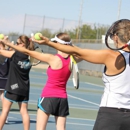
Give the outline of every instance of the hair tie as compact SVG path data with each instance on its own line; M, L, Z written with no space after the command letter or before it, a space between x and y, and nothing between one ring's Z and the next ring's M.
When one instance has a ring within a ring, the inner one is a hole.
M30 43L32 40L30 37L29 39Z

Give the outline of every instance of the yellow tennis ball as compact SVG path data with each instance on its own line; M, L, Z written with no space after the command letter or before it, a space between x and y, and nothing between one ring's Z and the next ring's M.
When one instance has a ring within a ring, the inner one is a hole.
M35 40L41 40L41 37L40 39L39 35L43 36L42 35L41 33L36 33L34 36Z
M0 34L0 39L4 39L4 34Z

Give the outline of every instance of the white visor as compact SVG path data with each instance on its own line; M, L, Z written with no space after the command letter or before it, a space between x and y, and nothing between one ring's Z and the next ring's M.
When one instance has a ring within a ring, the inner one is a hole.
M51 41L56 41L62 44L71 44L71 40L70 42L66 42L58 38L56 34L54 38L51 38Z

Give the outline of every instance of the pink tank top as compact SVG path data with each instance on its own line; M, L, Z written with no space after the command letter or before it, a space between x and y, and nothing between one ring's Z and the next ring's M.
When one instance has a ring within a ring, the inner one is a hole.
M60 69L56 69L58 70L51 69L50 65L47 70L47 74L48 78L46 84L43 89L42 92L41 97L52 97L67 98L66 85L71 73L71 71L69 69L70 60L70 56L67 58L66 59L59 55L59 54L55 55L58 56L62 61L62 68Z

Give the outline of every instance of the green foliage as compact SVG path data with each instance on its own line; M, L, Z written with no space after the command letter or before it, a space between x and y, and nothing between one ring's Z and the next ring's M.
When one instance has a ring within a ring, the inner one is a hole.
M52 37L52 33L51 33L50 29L43 29L39 31L35 31L34 34L38 32L39 32L44 36L48 37L48 38Z
M105 31L109 28L107 26L103 26L97 27L94 25L93 27L90 25L85 24L83 25L79 28L78 27L72 30L68 30L67 32L70 36L72 39L79 39L77 38L82 39L101 39L102 35L103 35L107 32ZM77 37L77 32L78 32L78 36ZM79 30L79 33L78 31Z
M101 25L97 24L99 25L94 24L94 25L83 24L83 25L79 27L75 27L74 29L68 30L64 30L64 32L68 33L70 35L71 39L75 39L76 42L77 40L81 39L81 41L86 42L85 40L89 40L87 41L91 42L89 41L93 42L97 40L101 40L103 34L104 35L105 35L108 28L108 26L103 25ZM53 37L60 32L62 32L62 31L60 28L58 31L54 32L55 31L47 28L45 29L33 31L34 34L38 32L43 33L41 34L49 38ZM10 36L17 36L20 34L16 32L11 32L7 35ZM30 38L30 35L29 36Z

